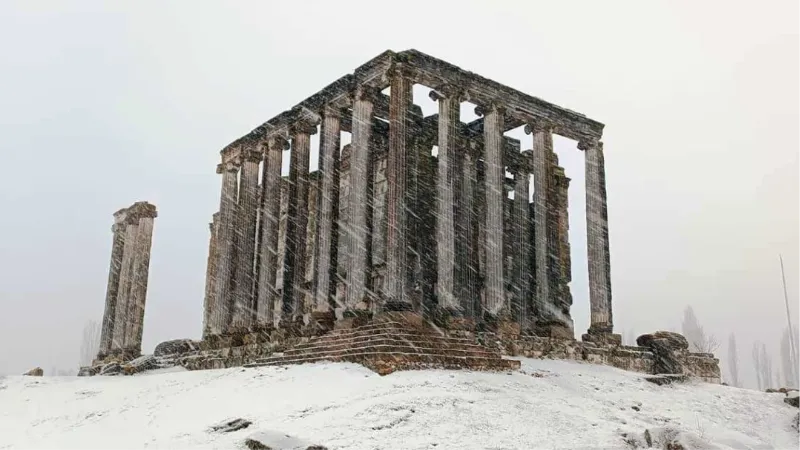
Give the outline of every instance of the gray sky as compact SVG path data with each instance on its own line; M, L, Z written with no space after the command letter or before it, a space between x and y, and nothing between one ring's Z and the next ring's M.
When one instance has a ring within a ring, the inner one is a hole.
M164 339L200 336L209 219L219 204L219 180L214 170L221 147L385 50L414 48L605 123L605 141L615 321L619 332L679 328L683 307L692 304L701 322L722 341L735 331L746 372L753 340L763 340L776 351L785 320L777 254L785 255L790 299L798 301L798 9L796 1L642 1L458 2L407 1L390 10L368 2L152 2L7 1L0 3L0 141L4 171L0 185L0 373L19 373L34 366L67 368L76 366L83 323L102 316L110 251L112 212L140 199L158 205L144 331L145 352ZM576 332L588 326L582 157L571 140L557 140L556 149L573 182L570 194ZM415 99L430 114L437 108L418 88Z

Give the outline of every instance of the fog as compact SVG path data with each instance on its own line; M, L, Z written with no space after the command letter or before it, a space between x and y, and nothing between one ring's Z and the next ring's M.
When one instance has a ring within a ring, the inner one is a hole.
M798 94L798 7L796 1L417 2L404 0L391 7L365 1L309 2L69 2L0 2L0 146L3 170L0 185L0 373L18 374L33 367L76 369L83 324L102 317L110 253L112 212L141 199L157 205L144 331L144 352L166 339L200 336L209 221L219 204L220 177L213 172L223 146L385 50L416 49L604 123L614 314L616 331L641 333L662 329L679 329L683 308L692 305L701 323L723 343L722 358L729 333L737 334L743 379L753 385L750 351L753 341L765 341L777 362L779 340L786 323L778 255L783 254L793 315L798 312ZM583 157L572 141L558 139L555 147L569 176L575 333L585 332L589 319L586 277ZM419 86L414 97L428 115L437 109ZM530 148L530 136L512 134Z

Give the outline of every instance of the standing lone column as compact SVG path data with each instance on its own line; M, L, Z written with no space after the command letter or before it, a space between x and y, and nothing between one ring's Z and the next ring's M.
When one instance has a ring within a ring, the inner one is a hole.
M503 217L505 169L503 158L504 111L496 105L491 105L484 111L475 112L484 112L485 170L485 239L484 243L486 255L485 290L484 311L490 321L505 313L506 306L505 301L503 266Z
M278 247L280 216L282 159L283 151L288 149L288 141L282 137L272 137L267 142L263 183L262 208L260 265L259 276L256 320L259 325L265 325L274 324L276 320L274 310L278 293L276 284L278 265Z
M226 331L230 320L231 308L231 278L233 266L234 236L234 226L237 192L237 174L241 163L237 158L233 158L218 165L217 172L223 175L220 201L219 218L220 222L218 239L219 257L217 264L216 289L215 295L216 309L213 314L211 330L212 334L217 335Z
M120 275L122 266L123 252L125 240L124 217L124 213L120 211L114 214L115 222L112 228L113 237L111 259L110 263L105 306L102 324L101 337L97 359L101 360L108 354L111 349L116 317L117 298L119 290Z
M445 87L445 92L431 91L430 95L433 100L439 102L438 131L438 169L436 181L437 215L436 223L437 275L436 294L439 307L445 310L450 314L460 315L460 306L455 294L456 251L454 213L455 215L455 192L457 172L456 155L456 148L459 137L458 128L460 124L460 98L452 87Z
M257 149L257 142L250 142L243 145L241 159L242 163L236 223L236 232L240 237L237 241L236 283L234 297L234 309L231 327L238 330L245 330L251 328L253 316L253 285L257 211L258 170L262 154Z
M609 334L613 332L612 304L610 276L610 263L606 190L603 148L602 142L584 142L579 142L579 148L585 152L586 205L587 234L588 268L591 318L588 334Z
M138 218L138 224L134 249L133 275L130 294L128 324L128 333L125 344L125 349L133 358L141 355L141 347L143 327L149 272L149 268L154 220L158 216L155 206L145 202L134 204L135 213Z
M314 312L318 315L327 316L329 320L333 319L332 313L335 307L338 234L339 190L339 164L341 121L339 110L327 106L323 113L321 128L319 160L319 169L321 173L321 191L319 201L317 244L317 258L315 304Z
M373 99L376 93L374 88L362 85L357 88L353 104L352 133L349 180L350 184L348 213L349 217L346 233L347 255L346 276L345 317L351 317L369 312L366 298L368 259L367 240L372 238L368 234L367 224L368 198L368 179L370 159L369 147L373 116Z
M316 132L316 126L302 121L295 124L292 130L292 145L291 150L289 196L284 263L282 321L288 323L303 315L303 300L307 292L305 284L306 264L306 245L308 216L310 135Z
M119 285L115 315L115 325L113 331L113 336L111 350L122 353L125 346L127 323L129 319L129 312L130 294L133 274L134 252L134 248L137 235L138 223L135 217L132 217L126 213L125 223L125 235Z
M386 175L387 180L386 277L384 292L384 309L388 311L409 311L413 309L409 293L408 246L408 231L407 202L409 198L407 190L407 168L409 164L408 150L409 110L412 100L411 82L405 69L399 64L391 72L391 83L389 111L389 146Z

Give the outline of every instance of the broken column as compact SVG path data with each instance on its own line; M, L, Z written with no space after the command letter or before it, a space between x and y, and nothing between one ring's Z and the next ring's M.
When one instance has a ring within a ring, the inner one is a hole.
M125 347L127 321L129 312L130 294L132 281L135 249L134 249L138 226L138 220L126 212L124 221L125 229L125 235L119 285L117 296L114 325L112 336L111 352L120 355Z
M219 224L218 213L212 214L212 221L209 225L210 232L207 262L206 282L204 302L203 331L202 335L203 339L210 335L211 320L212 314L216 307L215 297L214 299L216 277L218 254L217 244L218 224Z

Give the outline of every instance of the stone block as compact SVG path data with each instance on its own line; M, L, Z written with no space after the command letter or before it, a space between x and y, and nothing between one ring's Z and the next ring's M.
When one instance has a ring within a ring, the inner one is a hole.
M666 331L657 331L650 334L643 334L636 339L637 345L643 347L651 347L654 340L659 339L664 340L667 347L674 350L686 350L689 346L687 339L682 335L678 333Z
M23 374L25 376L36 376L40 377L43 376L43 369L39 367L36 367Z
M614 346L618 346L622 344L622 338L620 334L608 333L587 333L582 335L582 341L591 343L599 345Z
M162 356L193 351L199 349L201 343L187 339L178 339L162 342L156 346L153 355L156 356Z

